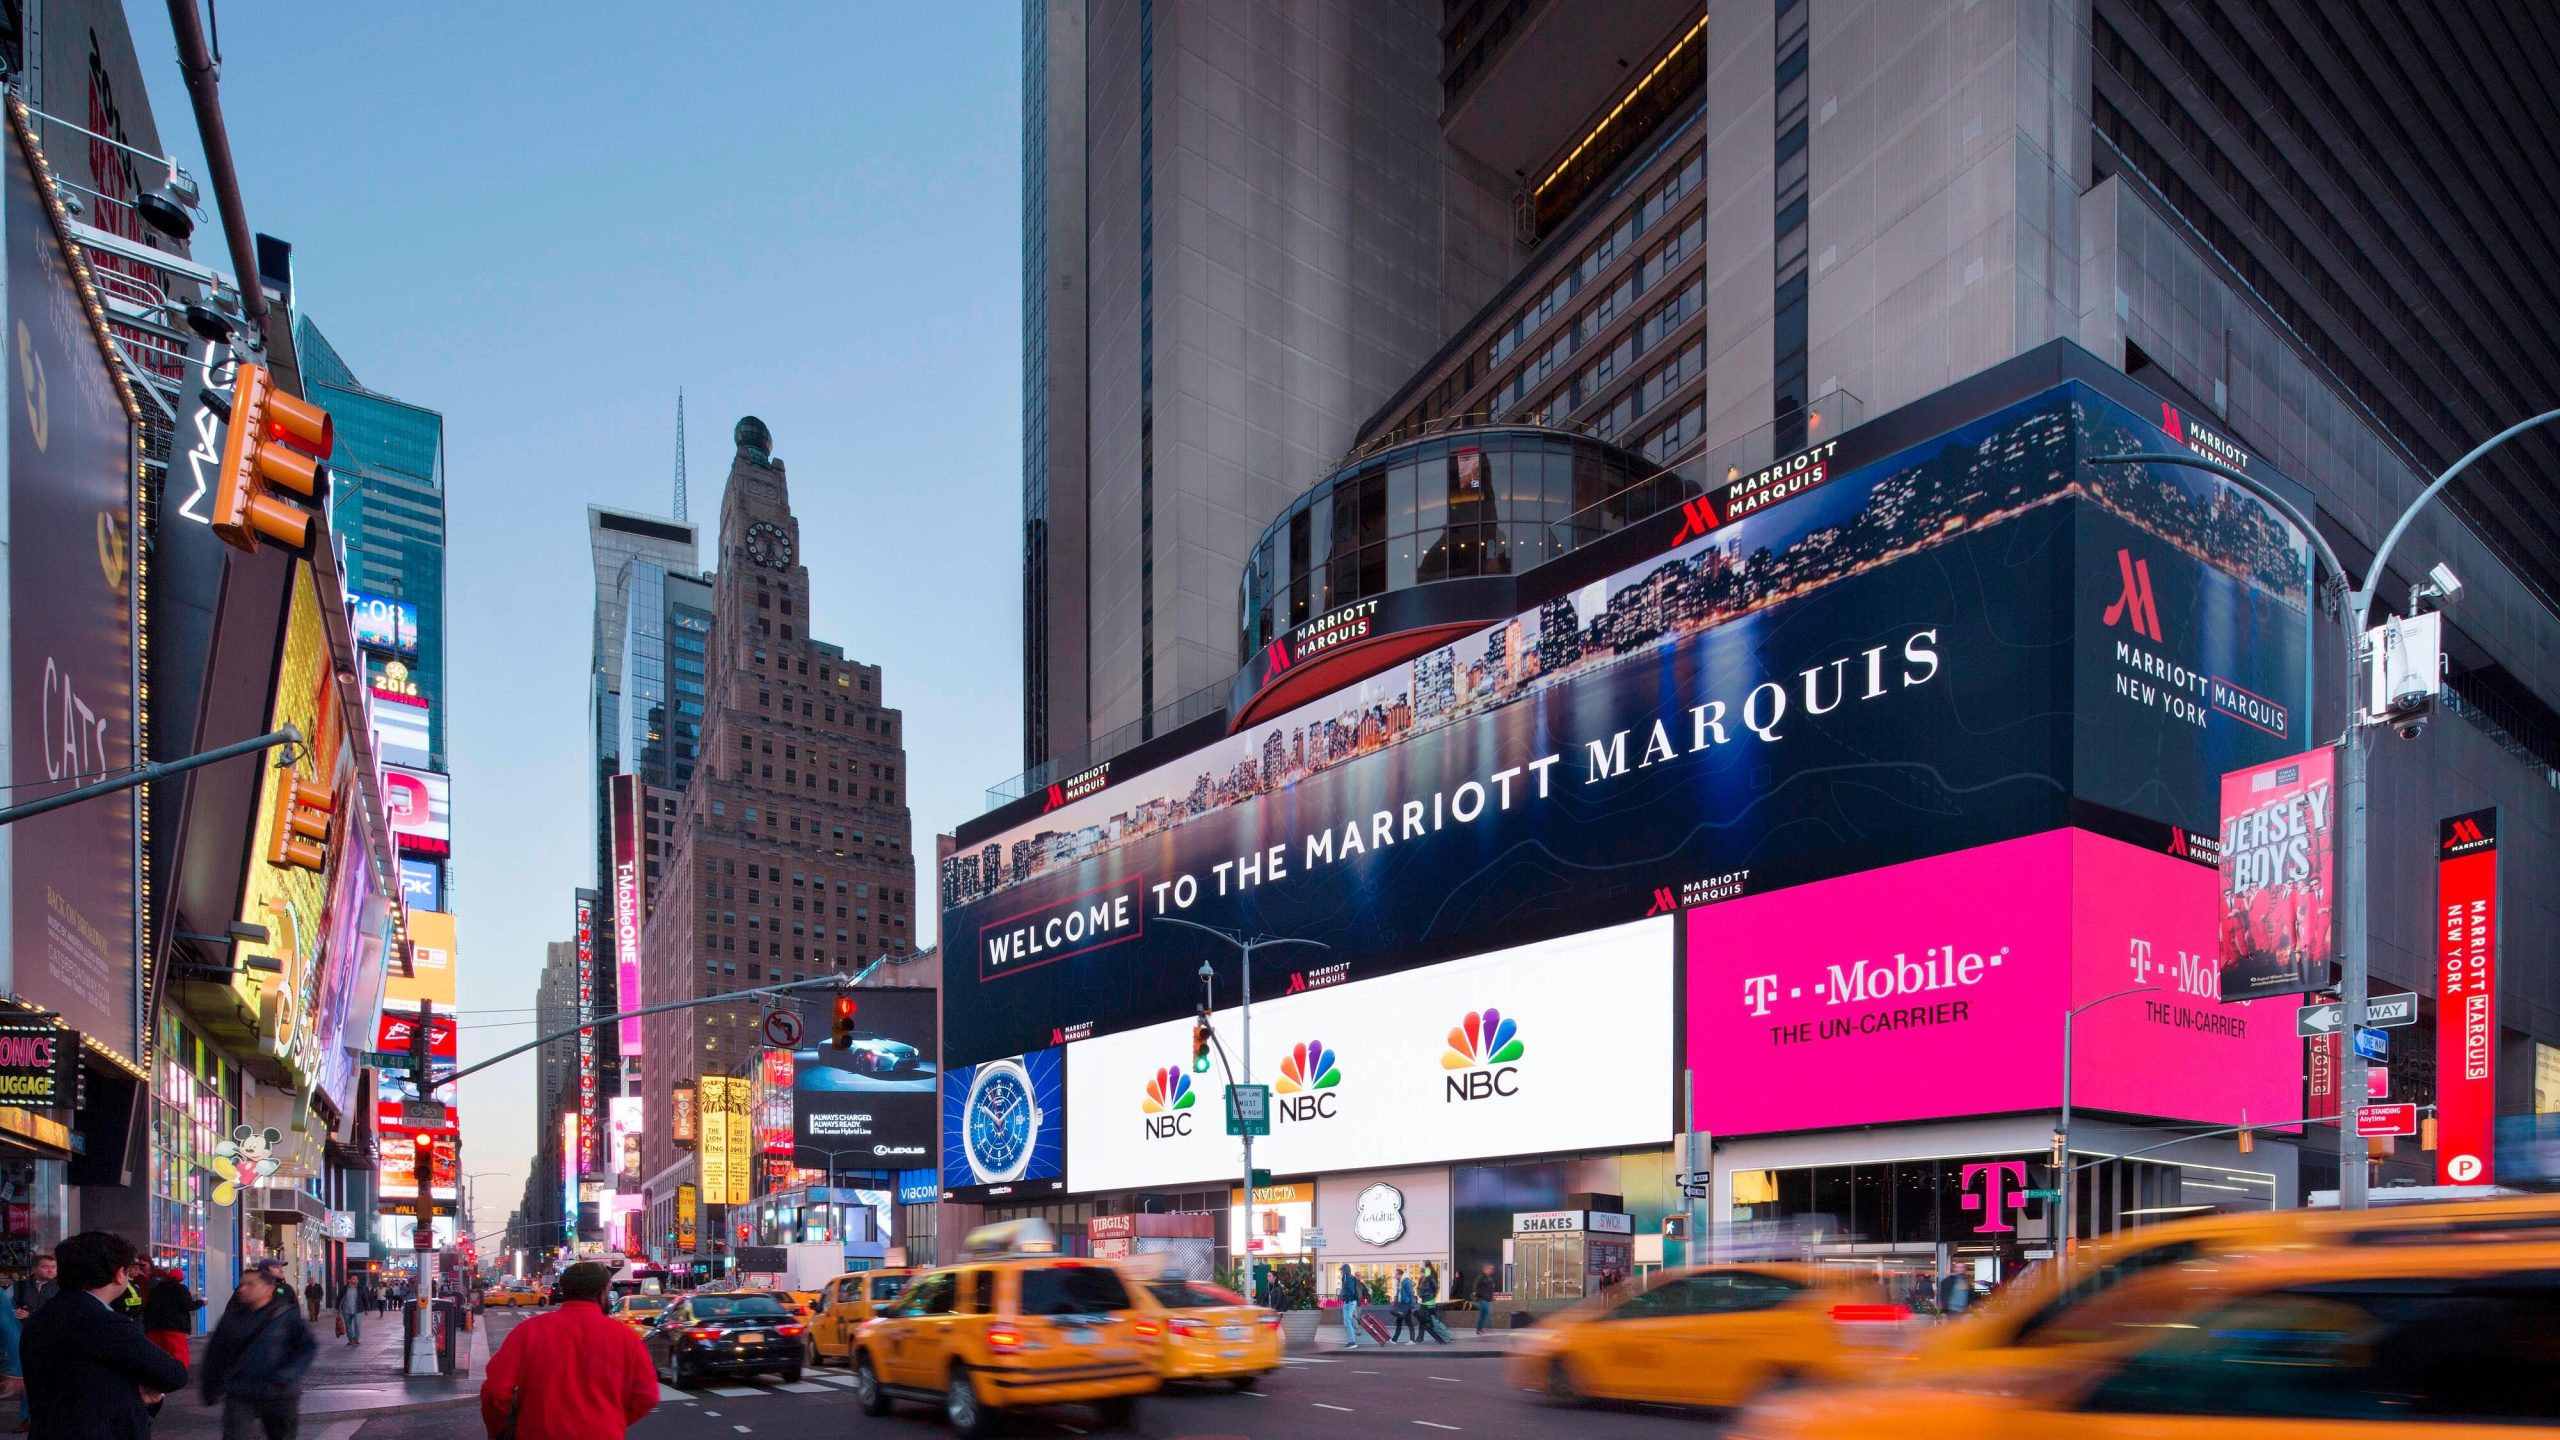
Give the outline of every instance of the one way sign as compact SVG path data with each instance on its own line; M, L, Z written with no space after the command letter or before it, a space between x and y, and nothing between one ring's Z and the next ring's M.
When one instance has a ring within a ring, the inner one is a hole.
M2417 1019L2417 995L2411 991L2370 998L2367 1003L2366 1022L2369 1026L2392 1028L2414 1025ZM2303 1037L2316 1037L2340 1032L2344 1027L2343 1003L2334 1001L2302 1006L2297 1011L2297 1033Z
M2297 1011L2297 1031L2301 1037L2316 1037L2336 1033L2341 1027L2343 1019L2343 1005L2338 1002L2302 1006Z

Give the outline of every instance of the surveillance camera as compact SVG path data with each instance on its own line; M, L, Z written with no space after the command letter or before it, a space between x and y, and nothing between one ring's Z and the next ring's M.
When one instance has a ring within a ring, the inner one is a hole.
M2437 563L2429 570L2429 580L2436 590L2440 605L2450 605L2458 601L2463 591L2463 581L2445 564Z
M2413 740L2422 733L2426 725L2428 717L2424 712L2405 715L2393 721L2394 728L2399 737L2405 740Z

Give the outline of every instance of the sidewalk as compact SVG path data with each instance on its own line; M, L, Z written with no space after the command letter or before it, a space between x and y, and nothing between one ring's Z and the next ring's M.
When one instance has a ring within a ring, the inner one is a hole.
M1463 1317L1445 1313L1442 1318L1451 1330L1451 1343L1444 1345L1433 1341L1380 1346L1364 1338L1361 1345L1354 1347L1344 1344L1344 1332L1338 1311L1327 1310L1311 1344L1288 1346L1291 1358L1338 1358L1347 1354L1380 1359L1461 1359L1506 1357L1524 1348L1530 1329L1490 1329L1481 1335L1474 1333L1472 1311Z
M352 1346L334 1334L334 1323L327 1312L313 1329L320 1348L306 1380L302 1413L309 1434L317 1422L445 1408L475 1403L489 1356L489 1316L480 1316L474 1329L462 1336L469 1373L449 1377L411 1378L401 1376L401 1316L395 1312L363 1316L361 1342ZM153 1427L155 1436L219 1435L221 1408L204 1406L191 1383L188 1393L170 1395ZM199 1335L192 1338L192 1354L200 1361L209 1336Z

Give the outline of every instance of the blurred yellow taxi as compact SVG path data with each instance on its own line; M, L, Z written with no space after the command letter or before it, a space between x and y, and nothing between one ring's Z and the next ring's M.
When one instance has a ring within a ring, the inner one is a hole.
M509 1282L492 1286L484 1292L483 1307L539 1307L543 1301L543 1295L540 1290L528 1284Z
M2374 1440L2541 1431L2560 1421L2560 1244L2328 1248L2175 1267L2130 1280L2113 1299L2114 1334L2035 1363L1781 1397L1739 1419L1727 1435L1752 1440L1844 1440L1888 1434L1898 1440L2009 1440L2063 1434L2079 1440L2180 1440L2232 1436L2288 1440Z
M1877 1352L1899 1345L1911 1314L1906 1307L1886 1302L1878 1285L1866 1275L1807 1265L1739 1264L1665 1271L1643 1285L1619 1285L1541 1323L1510 1362L1511 1382L1568 1403L1590 1400L1639 1401L1702 1407L1730 1407L1770 1390L1802 1382L1845 1378Z
M1167 1380L1224 1380L1238 1389L1250 1389L1283 1363L1279 1314L1220 1287L1183 1279L1158 1279L1139 1282L1145 1298L1153 1302L1164 1330L1157 1370Z
M2066 1276L2049 1264L2038 1266L1956 1321L1935 1327L1911 1354L1908 1378L1927 1378L1983 1369L2009 1370L2063 1359L2077 1346L2104 1340L2112 1320L2087 1308L2130 1279L2157 1271L2206 1266L2231 1259L2322 1252L2338 1247L2560 1243L2560 1195L2433 1202L2350 1211L2292 1210L2213 1215L2146 1226L2075 1250Z
M665 1294L646 1294L634 1293L619 1297L614 1303L613 1316L637 1332L645 1332L656 1323L675 1298Z
M811 1362L816 1364L849 1363L855 1331L897 1297L916 1272L912 1268L893 1267L846 1273L835 1278L823 1288L808 1327Z

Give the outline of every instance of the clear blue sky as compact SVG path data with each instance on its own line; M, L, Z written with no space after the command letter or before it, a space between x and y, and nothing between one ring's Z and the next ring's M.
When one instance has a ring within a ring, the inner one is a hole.
M466 1016L466 1061L532 1037L527 1021L545 941L568 938L572 887L588 881L585 712L592 590L583 507L670 508L676 388L686 390L694 519L715 523L736 418L761 415L788 467L814 589L815 633L886 669L887 698L906 713L916 849L981 808L982 789L1019 765L1019 13L1008 0L956 4L239 4L220 5L224 104L252 227L294 242L299 297L367 385L445 414L449 489L450 725L462 1003ZM479 1221L494 1227L517 1200L533 1142L530 1056L463 1083L466 1169L480 1173ZM162 135L199 174L198 148L163 5L134 2L128 9ZM228 269L217 222L198 229L197 255Z

